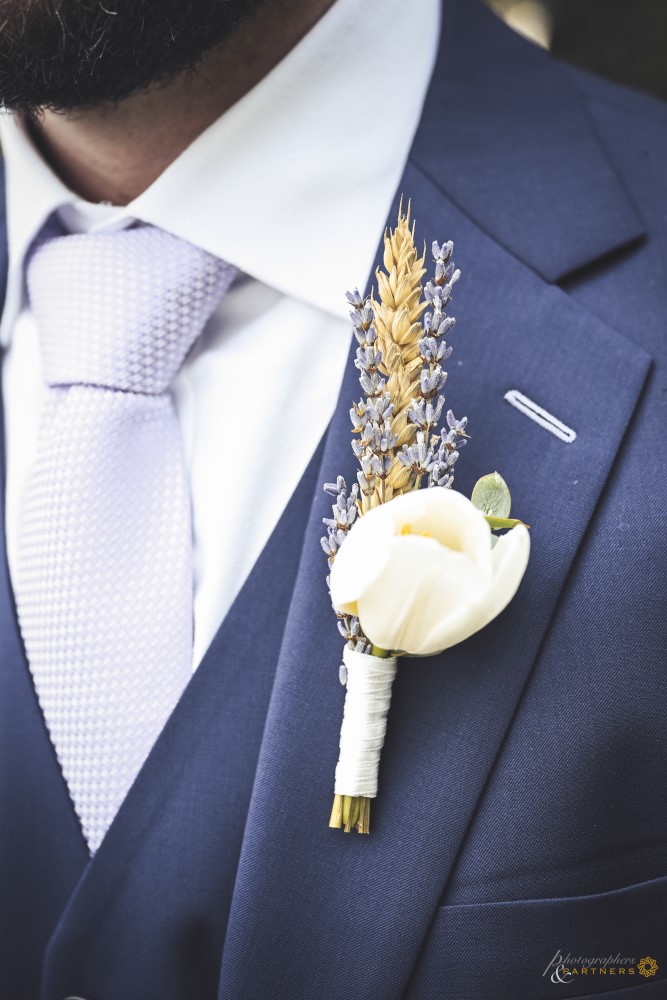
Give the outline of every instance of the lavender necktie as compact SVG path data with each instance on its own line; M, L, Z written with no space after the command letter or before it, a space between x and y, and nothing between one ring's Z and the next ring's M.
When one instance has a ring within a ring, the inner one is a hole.
M178 423L168 389L190 348L234 278L236 270L194 246L153 227L139 226L114 233L54 236L40 241L27 264L28 291L39 334L47 390L37 456L24 504L16 585L18 616L40 705L91 854L96 850L188 680L192 667L192 548L189 492Z

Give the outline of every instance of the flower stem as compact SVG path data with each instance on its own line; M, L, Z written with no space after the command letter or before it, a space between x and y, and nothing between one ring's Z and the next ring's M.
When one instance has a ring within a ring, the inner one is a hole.
M381 658L387 658L391 655L390 651L381 648L371 644L371 655Z
M357 833L370 833L370 798L361 796L346 796L335 794L329 822L329 828L343 828L347 834L355 829Z
M329 828L340 828L342 825L343 796L336 794L334 800L329 822Z
M343 828L347 834L354 829L358 832L368 834L370 830L370 807L371 799L364 796L351 796L335 794L328 827L338 829ZM391 656L391 652L371 644L371 655L380 658L387 658Z

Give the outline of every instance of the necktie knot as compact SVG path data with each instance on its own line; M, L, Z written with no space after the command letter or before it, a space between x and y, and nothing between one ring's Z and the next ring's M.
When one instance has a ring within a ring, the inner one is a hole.
M27 266L27 290L38 327L45 379L50 386L90 385L136 393L159 394L167 390L187 354L236 275L236 269L203 250L156 227L142 225L110 233L59 235L44 239L34 249Z

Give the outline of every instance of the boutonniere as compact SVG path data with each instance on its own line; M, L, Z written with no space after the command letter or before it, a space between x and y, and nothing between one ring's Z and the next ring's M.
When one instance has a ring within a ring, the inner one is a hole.
M530 546L527 525L510 517L511 493L501 476L494 472L479 479L470 499L453 489L456 461L468 438L466 417L459 419L448 409L441 428L447 373L443 367L453 352L446 340L456 321L445 313L460 273L453 264L453 243L433 244L434 277L423 286L425 253L418 255L408 209L384 238L384 267L376 271L377 291L365 298L356 291L347 293L357 347L355 362L363 394L350 411L353 435L352 448L360 466L355 484L349 486L342 477L324 487L335 499L322 544L328 558L330 595L345 644L340 676L346 692L330 827L369 833L371 799L377 796L379 764L398 658L434 655L455 645L486 626L513 599L526 568Z

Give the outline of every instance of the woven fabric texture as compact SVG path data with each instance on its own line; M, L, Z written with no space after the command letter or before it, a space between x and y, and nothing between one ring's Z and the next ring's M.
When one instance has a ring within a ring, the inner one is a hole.
M236 274L233 268L192 245L153 227L140 226L109 234L48 236L38 244L27 265L28 292L38 325L47 395L38 452L23 512L16 597L20 626L41 708L90 851L94 854L189 678L192 664L192 555L190 499L178 425L168 389L186 355Z

